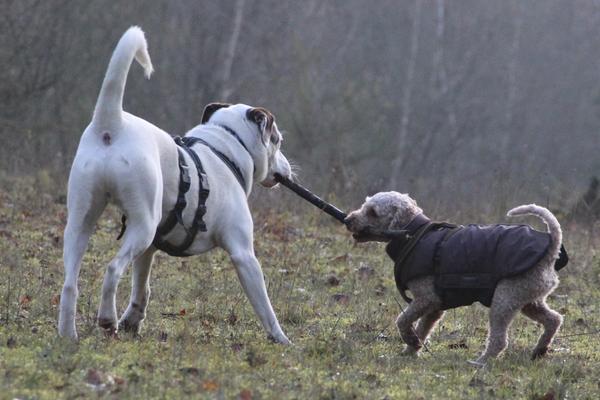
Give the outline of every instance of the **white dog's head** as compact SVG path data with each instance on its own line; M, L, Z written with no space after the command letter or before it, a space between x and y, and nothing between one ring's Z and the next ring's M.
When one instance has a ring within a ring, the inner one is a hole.
M205 107L201 123L223 124L237 133L252 156L255 165L254 180L267 187L274 187L277 183L274 177L276 173L286 178L291 178L291 168L289 162L281 152L282 136L277 127L274 115L263 107L253 107L243 104L210 103Z
M345 220L347 228L353 233L353 237L359 241L367 241L372 239L362 233L368 228L380 231L400 229L411 222L414 217L422 213L422 209L418 207L417 203L407 194L403 194L393 191L391 192L380 192L370 197L366 197L364 204L357 210L350 212Z

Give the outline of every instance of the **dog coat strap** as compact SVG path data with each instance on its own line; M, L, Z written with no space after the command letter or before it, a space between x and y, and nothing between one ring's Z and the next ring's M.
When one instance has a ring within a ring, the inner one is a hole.
M405 261L409 258L415 247L428 232L434 231L443 228L454 228L457 226L441 222L431 222L426 216L420 215L412 221L406 227L410 233L403 237L393 238L386 247L386 251L390 257L394 260L394 274L396 285L403 299L408 302L413 301L406 294L406 282L402 278Z

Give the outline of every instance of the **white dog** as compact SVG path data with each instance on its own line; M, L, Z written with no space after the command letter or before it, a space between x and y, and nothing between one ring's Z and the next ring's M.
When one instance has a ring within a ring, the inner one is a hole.
M99 325L113 334L117 329L117 314L115 299L118 282L129 263L133 262L133 280L130 303L119 322L119 328L137 332L144 318L150 293L149 277L152 260L157 248L183 256L203 253L215 247L221 247L230 255L244 290L267 333L274 341L285 344L290 343L279 324L268 297L261 268L253 250L253 223L247 203L253 180L267 187L275 186L274 173L291 176L290 164L280 151L281 136L270 112L241 104L234 105L214 104L206 106L201 124L186 134L187 145L178 146L170 135L152 124L123 111L122 103L127 74L134 58L141 64L148 78L153 71L144 34L138 27L132 27L121 38L111 58L91 122L83 134L71 169L68 186L68 219L64 237L65 281L61 296L58 329L61 336L77 339L75 319L78 292L77 285L81 261L95 224L108 202L113 202L121 209L127 221L121 248L109 264L104 279L98 317Z

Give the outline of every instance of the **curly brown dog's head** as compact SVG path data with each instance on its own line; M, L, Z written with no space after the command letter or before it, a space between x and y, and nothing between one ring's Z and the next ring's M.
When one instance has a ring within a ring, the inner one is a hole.
M369 229L382 231L386 230L399 229L406 225L417 215L422 213L422 209L418 207L417 203L407 194L403 194L393 191L391 192L380 192L370 197L366 198L364 204L357 210L350 212L345 220L347 228L353 233L353 237L358 241L363 241L374 240L365 234L365 230Z

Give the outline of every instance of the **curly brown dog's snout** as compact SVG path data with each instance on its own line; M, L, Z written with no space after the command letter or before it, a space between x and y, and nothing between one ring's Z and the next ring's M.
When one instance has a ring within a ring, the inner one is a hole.
M356 224L357 222L357 217L355 213L357 213L354 211L350 213L349 213L343 222L346 226L347 229L352 232L356 232L357 228Z

